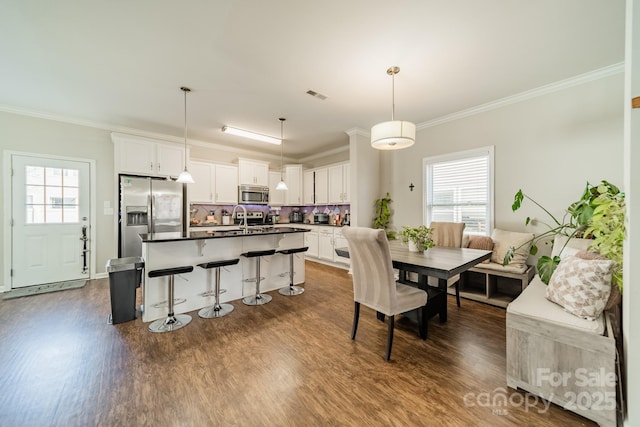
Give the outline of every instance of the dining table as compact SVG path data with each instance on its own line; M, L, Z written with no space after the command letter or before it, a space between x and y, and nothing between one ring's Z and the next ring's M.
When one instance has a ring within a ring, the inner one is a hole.
M409 251L408 246L397 240L388 241L393 267L399 270L399 279L400 283L412 284L426 291L432 290L433 286L428 286L428 277L434 277L438 279L438 290L446 296L448 279L460 274L460 281L464 280L463 272L491 257L492 251L466 248L433 247L423 252L417 252ZM440 322L447 321L447 304L446 303L439 305L438 309L429 313L428 318L437 312L440 316ZM334 249L337 254L349 258L348 246ZM414 281L409 280L407 273L416 273L418 280ZM431 299L433 292L428 292ZM462 282L457 286L463 286Z

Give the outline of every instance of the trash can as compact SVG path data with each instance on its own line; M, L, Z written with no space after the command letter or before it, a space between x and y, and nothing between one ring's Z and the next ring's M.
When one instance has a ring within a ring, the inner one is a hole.
M136 288L140 285L142 278L142 271L144 267L144 260L140 257L127 257L107 260L106 269L109 274L110 286L111 312L111 323L116 324L130 321L135 319Z

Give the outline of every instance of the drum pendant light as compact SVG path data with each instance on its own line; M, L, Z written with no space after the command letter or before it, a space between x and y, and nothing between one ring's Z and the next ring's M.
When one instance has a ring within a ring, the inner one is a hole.
M285 191L289 189L288 188L284 180L283 175L283 147L284 143L283 132L283 124L286 119L284 118L279 118L279 119L281 123L281 178L280 182L276 185L276 190L281 190Z
M383 150L395 150L410 147L415 143L415 132L416 128L414 123L406 121L395 120L395 75L399 73L400 67L394 66L387 69L387 74L392 76L392 116L391 121L383 122L374 125L371 130L371 146L376 149Z
M188 87L182 87L180 88L184 93L184 154L184 171L181 172L178 177L177 182L182 183L194 183L193 178L187 169L187 99L187 93L191 91Z

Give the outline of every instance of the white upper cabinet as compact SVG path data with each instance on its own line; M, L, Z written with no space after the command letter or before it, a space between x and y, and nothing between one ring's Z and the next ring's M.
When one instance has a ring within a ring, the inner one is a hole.
M117 160L116 170L121 173L130 173L151 176L165 176L177 177L184 168L184 147L176 144L165 144L119 134L112 134L112 139L115 144L116 162Z
M221 203L238 204L238 166L230 165L215 164L215 203Z
M346 164L341 164L332 166L328 168L328 193L329 203L336 203L338 204L350 202L349 190L350 186L350 164Z
M189 170L195 182L192 184L187 185L188 198L191 203L213 203L214 201L213 187L215 178L213 174L215 170L215 166L209 163L199 162L191 161L193 162L189 162Z
M163 176L169 176L176 177L183 171L185 166L184 159L184 146L172 145L156 144L156 174Z
M194 179L195 183L187 185L189 202L193 203L222 203L237 204L237 196L238 168L232 165L215 164L204 162L193 161L189 163L189 170Z
M255 160L244 159L240 158L238 162L239 170L239 184L268 186L269 172L268 168L269 164L268 162L263 162Z
M303 176L302 169L302 165L285 165L285 182L287 185L288 189L285 196L285 204L288 205L298 206L302 204L302 182Z
M274 206L280 206L284 205L285 201L285 197L286 191L276 190L276 187L279 182L281 178L281 173L277 172L269 171L269 205Z
M308 170L303 173L303 205L311 205L315 203L314 180L314 170Z
M329 204L328 187L328 168L320 168L315 170L315 204Z

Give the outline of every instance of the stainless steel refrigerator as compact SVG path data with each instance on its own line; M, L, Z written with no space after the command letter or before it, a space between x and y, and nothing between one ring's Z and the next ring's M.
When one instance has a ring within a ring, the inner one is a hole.
M183 184L158 178L129 176L120 175L120 222L119 245L119 257L141 256L141 243L140 234L166 232L182 232L184 223Z

